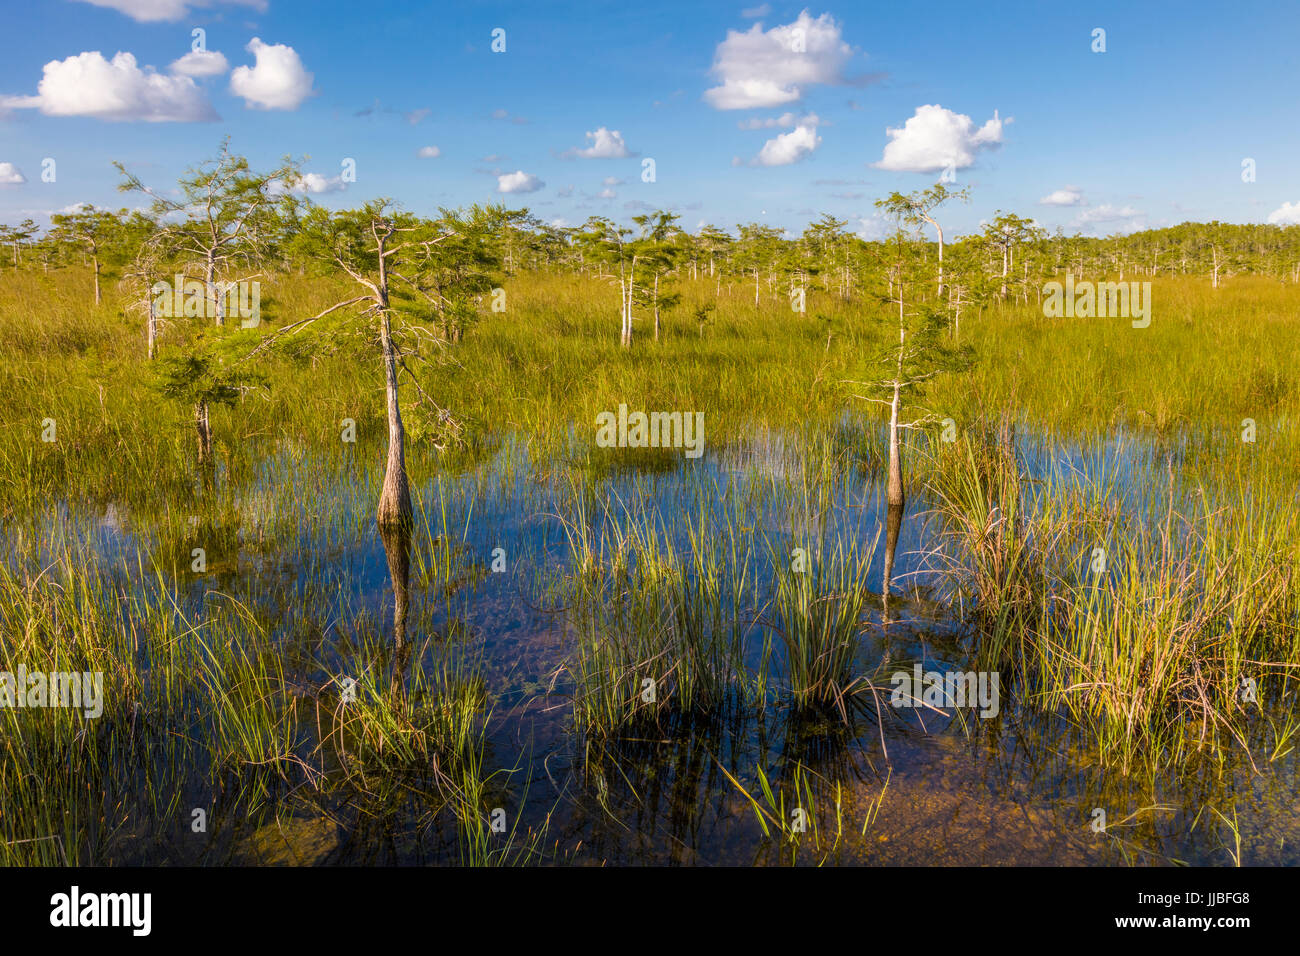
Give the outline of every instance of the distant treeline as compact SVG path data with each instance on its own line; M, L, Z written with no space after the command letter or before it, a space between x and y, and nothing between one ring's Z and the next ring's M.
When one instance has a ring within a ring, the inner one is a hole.
M891 288L902 257L921 268L939 266L937 290L950 307L1010 297L1027 301L1053 276L1203 276L1216 286L1227 277L1252 274L1300 284L1300 227L1261 224L1193 223L1102 238L1048 232L1031 219L999 212L979 232L944 242L935 217L945 201L968 197L939 185L908 196L893 195L878 202L897 227L889 237L868 241L848 229L848 221L825 214L797 235L752 221L729 230L709 223L689 232L671 210L651 211L633 217L626 226L597 216L576 227L546 223L528 210L491 206L424 217L401 213L404 222L439 235L474 223L473 241L461 244L465 261L442 257L457 279L490 261L505 276L524 270L560 271L617 278L628 307L672 297L667 283L681 277L750 283L756 302L764 288L774 298L793 289L820 289L848 300L877 287ZM251 172L246 161L223 150L219 158L194 169L173 192L156 193L122 166L122 191L142 193L152 202L148 209L110 211L89 206L53 215L48 230L29 220L0 227L5 267L49 270L78 262L122 280L183 273L211 284L248 274L303 271L332 260L306 234L320 234L320 217L346 217L359 211L328 212L311 203L295 162L268 173Z

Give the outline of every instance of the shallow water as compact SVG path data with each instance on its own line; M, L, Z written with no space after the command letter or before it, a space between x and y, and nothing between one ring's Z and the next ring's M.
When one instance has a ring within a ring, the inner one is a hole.
M798 442L777 438L693 460L657 458L653 468L597 468L575 494L564 463L531 463L514 443L466 472L425 481L416 489L425 519L414 536L407 636L416 653L408 668L430 667L453 644L479 659L490 702L488 767L516 771L494 799L526 827L545 828L546 861L588 864L854 863L859 864L1232 864L1300 864L1300 760L1294 752L1272 762L1257 749L1254 770L1242 749L1151 781L1100 766L1094 748L1061 721L1038 716L1004 693L998 717L897 711L882 720L866 707L843 720L795 715L780 690L781 656L776 652L774 685L761 705L737 713L640 727L598 745L575 729L567 664L579 619L564 590L575 502L590 498L587 527L594 540L645 521L670 549L684 550L683 516L738 519L742 532L782 553L813 540L849 540L875 550L868 577L873 598L861 620L856 660L865 676L920 664L927 670L971 670L969 634L959 621L952 595L926 555L941 530L924 500L909 501L901 529L889 609L882 600L884 503L877 481L861 470L836 474L822 502L805 498ZM322 687L372 650L364 635L392 628L394 593L388 554L370 519L375 474L365 461L308 462L286 449L267 455L255 480L225 492L219 520L131 515L122 508L59 507L43 519L50 539L84 540L105 576L151 588L137 573L141 563L183 568L192 541L220 539L202 576L170 571L190 620L227 595L256 608L281 643L287 676L306 687ZM207 834L193 834L182 819L161 823L156 812L121 783L122 825L96 863L432 863L458 860L455 835L415 787L379 800L341 788L315 794L269 782L264 790L230 779L217 793L199 763L179 770L179 805L211 807ZM1022 442L1019 457L1029 478L1088 459L1110 464L1128 509L1151 508L1165 492L1149 481L1168 454L1127 438L1089 449ZM772 816L801 812L805 831L792 843L763 817L760 773L781 796ZM746 664L758 666L765 629L752 623L746 630ZM772 575L756 562L756 618ZM451 562L447 576L429 572L440 554ZM1105 833L1092 828L1096 807L1107 810ZM496 548L504 549L505 572L491 571ZM798 775L813 781L802 797L793 792Z

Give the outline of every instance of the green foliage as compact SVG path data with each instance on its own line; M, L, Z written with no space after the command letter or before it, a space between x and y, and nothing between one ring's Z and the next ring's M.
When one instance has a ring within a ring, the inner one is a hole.
M156 192L121 163L114 164L123 177L119 191L140 193L150 198L150 218L154 227L146 239L155 257L182 268L188 267L206 281L214 282L237 270L253 270L273 257L278 243L288 241L284 233L293 222L293 191L301 182L298 165L289 159L271 172L254 172L246 158L231 153L228 141L223 143L217 157L188 170L178 181L176 197Z
M210 405L231 406L247 391L267 384L267 377L264 371L244 360L262 337L257 330L205 325L195 330L187 342L162 352L157 363L155 387L167 398L189 405L204 403Z

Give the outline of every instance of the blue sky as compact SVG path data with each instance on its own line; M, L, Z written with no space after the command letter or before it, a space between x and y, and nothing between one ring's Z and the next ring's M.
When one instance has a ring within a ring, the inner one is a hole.
M623 221L647 207L673 208L686 226L761 221L796 231L825 211L869 235L878 229L872 202L892 191L922 188L939 178L944 157L957 186L972 186L972 201L946 213L952 232L969 232L999 209L1034 217L1047 227L1100 234L1192 220L1300 222L1300 132L1295 39L1300 6L1282 3L975 3L762 5L710 3L432 3L337 0L43 0L6 9L0 67L0 219L11 221L86 202L119 207L136 201L115 191L117 159L164 189L189 165L214 155L224 135L259 167L306 154L317 201L335 208L389 195L417 213L479 201L529 207L544 220L576 225L594 213ZM177 64L191 49L193 28L205 29L208 57ZM1094 28L1105 29L1106 52L1092 52ZM1242 161L1255 160L1256 181L1242 182ZM55 159L55 182L41 181L44 159ZM505 52L491 50L496 28L505 30ZM641 179L645 159L654 159L654 183ZM345 159L355 160L355 182L342 178Z

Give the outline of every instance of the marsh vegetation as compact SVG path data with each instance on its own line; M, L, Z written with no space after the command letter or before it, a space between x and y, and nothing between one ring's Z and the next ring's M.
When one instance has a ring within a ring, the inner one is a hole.
M1006 219L990 237L947 240L942 267L901 206L896 237L866 244L830 221L793 242L752 229L687 237L661 216L626 234L600 221L566 234L504 209L475 209L425 221L380 203L343 216L256 201L267 181L243 181L231 200L260 231L230 240L229 277L261 275L260 325L149 311L151 280L189 269L183 238L122 218L70 225L0 272L0 670L102 672L105 710L93 720L66 709L0 708L0 864L263 863L1296 863L1300 836L1295 690L1300 657L1300 398L1291 230L1225 235L1216 225L1095 242L1033 235ZM1154 321L1044 317L1036 289L1066 271L1101 278L1144 269ZM706 452L597 446L593 421L617 406L703 411ZM968 707L891 707L892 674L923 670L999 674L1000 708L987 719ZM1208 279L1197 258L1227 245L1238 271Z

